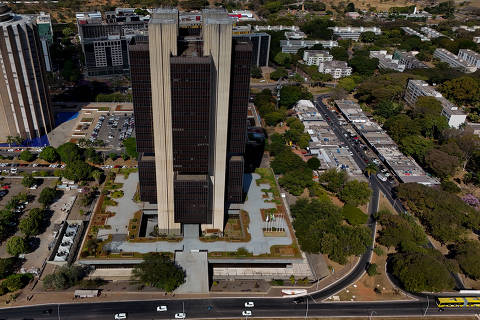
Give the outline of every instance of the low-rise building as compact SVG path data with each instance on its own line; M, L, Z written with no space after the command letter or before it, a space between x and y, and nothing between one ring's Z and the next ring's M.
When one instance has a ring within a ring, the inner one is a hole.
M473 40L475 43L480 43L480 36L476 37L474 37Z
M288 31L284 33L287 40L301 40L306 38L306 34L304 32L300 31Z
M255 25L254 28L256 32L263 31L281 31L286 30L297 31L301 29L299 27L294 25L292 26L274 25L275 26L269 25L263 26L259 25Z
M414 52L408 52L404 51L396 50L393 55L393 59L399 60L399 64L405 65L405 69L427 68L429 67L424 63L417 59L413 53Z
M449 64L452 68L456 68L461 70L463 72L468 73L472 73L476 71L477 69L478 68L473 65L472 65L460 57L443 48L437 48L434 52L433 56L443 62L445 62Z
M401 27L402 30L406 33L410 35L418 36L421 40L422 41L429 41L430 39L421 33L409 27Z
M304 53L303 57L303 61L308 65L314 65L318 66L322 62L328 61L332 61L333 57L328 51L324 50L305 50Z
M332 30L334 36L335 36L342 39L351 39L357 42L359 38L362 33L367 32L372 32L376 34L376 35L380 35L382 32L380 28L378 27L350 27L352 26L345 27L341 27L335 26L337 27L329 27L328 29Z
M345 147L326 120L322 116L311 101L307 100L300 100L294 108L296 115L302 122L305 128L305 132L308 132L311 138L309 145L311 155L318 158L321 164L319 171L331 169L344 170L348 173L359 178L363 175L360 169L353 158L349 149Z
M435 97L442 105L442 115L446 117L448 121L449 126L457 128L461 125L466 121L466 114L460 109L452 103L443 97L441 93L437 91L431 86L423 80L409 80L404 97L405 101L411 105L415 105L415 104L419 97L424 96L428 96Z
M383 162L396 176L400 181L405 183L412 182L428 185L438 184L439 182L426 174L424 170L418 165L414 159L405 155L401 152L396 144L382 128L375 122L366 116L358 103L351 100L335 100L335 103L342 114L352 125L357 133L358 133L379 157Z
M427 38L432 39L444 36L446 36L436 30L429 27L421 27L421 32L423 32Z
M462 26L458 26L452 27L452 31L456 31L460 29L461 29L468 32L474 32L479 29L480 29L480 26L471 26L471 27L464 25L460 25Z
M370 53L369 57L372 58L377 58L379 61L379 65L378 63L379 68L384 69L389 69L394 70L399 72L403 72L405 69L405 65L400 63L399 60L393 58L393 55L388 54L386 50L381 50L379 51L370 51Z
M361 14L357 12L353 11L354 12L349 12L345 13L345 17L347 17L353 19L357 19L361 17Z
M321 73L333 75L331 76L335 79L338 79L343 77L350 76L352 72L352 68L348 66L347 62L343 61L334 60L330 61L320 62L318 71Z
M476 68L480 68L480 54L476 52L469 49L460 49L458 55L458 57L462 59L467 62L467 63L476 67Z
M282 52L287 53L291 53L295 54L297 53L299 49L308 48L310 48L318 44L322 45L325 48L329 48L338 47L338 43L337 41L329 40L281 40L280 43L281 49L282 47Z
M249 25L245 25L247 26L233 26L232 30L232 34L235 35L239 35L250 34L251 32L251 26Z
M232 10L232 12L227 14L236 21L254 21L256 20L255 16L253 12L249 10Z

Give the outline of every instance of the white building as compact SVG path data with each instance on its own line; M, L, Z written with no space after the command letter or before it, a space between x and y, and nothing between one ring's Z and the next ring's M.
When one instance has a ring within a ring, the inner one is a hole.
M452 30L455 31L459 29L462 29L468 32L474 32L479 29L480 29L480 26L471 26L471 27L464 25L462 25L458 27L452 27Z
M436 30L428 27L422 27L421 30L425 35L427 37L430 39L432 39L440 37L444 36L446 36Z
M352 72L352 68L348 66L347 62L343 61L333 60L332 61L320 62L319 67L319 69L318 69L320 73L329 74L335 79L338 79L343 77L350 76Z
M265 26L256 25L254 28L256 32L261 31L280 31L285 30L298 31L301 29L297 26L289 26L277 25L273 26L269 25Z
M367 32L372 32L376 34L374 35L379 35L382 33L380 28L378 27L350 27L352 26L344 27L340 27L336 26L327 28L333 31L333 35L339 38L344 39L351 39L357 42L359 38L362 33Z
M429 41L430 39L421 33L409 27L401 27L402 30L406 33L410 35L418 36L421 40L422 41Z
M306 34L304 32L300 31L288 31L284 33L287 40L301 40L306 38Z
M353 11L354 12L349 12L345 13L345 17L347 17L353 19L359 19L357 18L361 17L360 13Z
M480 43L480 36L478 37L474 37L473 40L475 43Z
M403 72L406 68L405 64L401 64L398 59L393 59L393 55L387 54L387 50L381 50L379 51L370 51L370 53L369 57L372 58L377 58L379 61L379 68L384 69L389 69L394 70L399 72Z
M463 59L447 50L442 48L437 48L434 52L433 56L441 61L448 63L452 68L457 68L466 73L472 73L476 71L477 67L469 63Z
M281 40L280 43L281 49L282 47L282 52L287 53L291 53L296 54L299 49L312 47L317 44L321 44L324 48L329 48L338 47L338 43L337 41L329 40Z
M458 55L458 57L462 59L467 62L467 63L476 67L476 68L480 68L480 54L476 52L469 49L460 49Z
M303 57L303 61L308 65L315 65L320 66L318 65L322 62L328 61L332 61L333 57L328 51L324 50L305 50L304 53Z
M414 105L420 96L428 96L435 97L442 105L442 115L446 117L448 121L449 126L456 128L463 124L466 120L466 114L456 106L445 98L443 97L441 93L437 91L431 86L423 80L409 80L405 94L404 98L410 105Z

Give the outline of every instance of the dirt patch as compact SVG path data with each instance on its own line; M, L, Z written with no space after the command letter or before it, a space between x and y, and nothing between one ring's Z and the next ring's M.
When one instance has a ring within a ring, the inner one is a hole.
M213 292L267 292L270 288L270 284L263 280L237 280L233 281L227 280L216 280L218 281L213 281L213 283L210 290Z
M392 213L396 213L395 209L393 207L390 202L385 196L382 192L380 192L379 203L379 211L383 210L387 210L391 212Z

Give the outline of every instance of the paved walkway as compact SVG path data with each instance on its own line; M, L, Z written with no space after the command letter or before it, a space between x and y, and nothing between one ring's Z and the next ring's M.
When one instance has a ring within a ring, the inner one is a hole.
M128 234L128 228L129 220L133 218L133 214L142 208L132 200L137 189L138 177L138 171L130 174L126 180L122 174L118 174L115 179L115 183L123 183L122 191L124 192L124 197L117 199L113 199L118 202L118 206L107 206L105 210L115 212L114 216L107 219L106 224L111 226L111 229L100 229L98 233L98 237L105 237L110 234Z
M183 252L175 252L175 262L179 265L185 270L186 274L185 283L183 284L175 290L175 293L202 293L209 294L208 267L208 258L206 252L190 252L187 251Z
M260 209L274 208L276 204L268 202L262 197L263 193L260 189L268 189L270 185L264 184L259 186L254 182L261 177L255 173L249 187L247 201L246 200L242 208L249 213L250 223L248 230L251 235L251 241L247 243L245 242L228 242L224 241L206 242L201 241L196 237L186 237L180 242L172 242L162 241L146 243L140 243L124 241L113 241L106 246L112 252L137 252L141 253L156 252L173 252L176 250L200 250L232 252L243 247L257 255L266 253L270 253L270 247L274 245L290 245L292 242L289 230L285 228L286 236L280 237L265 237L263 234L264 223L262 219ZM136 184L133 188L125 184L123 189L126 190L123 198L126 202L119 203L117 207L117 214L108 220L107 223L112 225L111 230L101 230L99 231L113 232L116 228L112 224L111 219L126 214L128 206L130 206L130 217L136 211L138 206L132 201L133 195L126 194L129 189L135 190ZM138 174L130 174L129 181L133 175L138 181ZM133 208L128 202L128 201L134 204Z

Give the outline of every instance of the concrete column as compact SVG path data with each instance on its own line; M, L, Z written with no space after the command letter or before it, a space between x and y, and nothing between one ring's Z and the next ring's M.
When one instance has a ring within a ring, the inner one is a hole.
M158 9L153 15L148 27L149 35L149 46L151 81L153 125L157 191L158 221L159 230L161 233L176 234L181 234L181 224L174 222L174 183L172 137L171 97L170 66L170 55L177 55L178 11L175 9Z
M204 55L211 55L213 59L216 73L215 108L215 119L213 125L214 145L210 146L213 148L213 165L210 173L213 183L212 224L206 225L202 225L202 230L209 228L216 229L223 231L224 224L225 206L226 164L228 129L230 77L232 46L232 19L230 19L224 10L214 10L210 9L203 12L204 24L203 28L204 50Z

